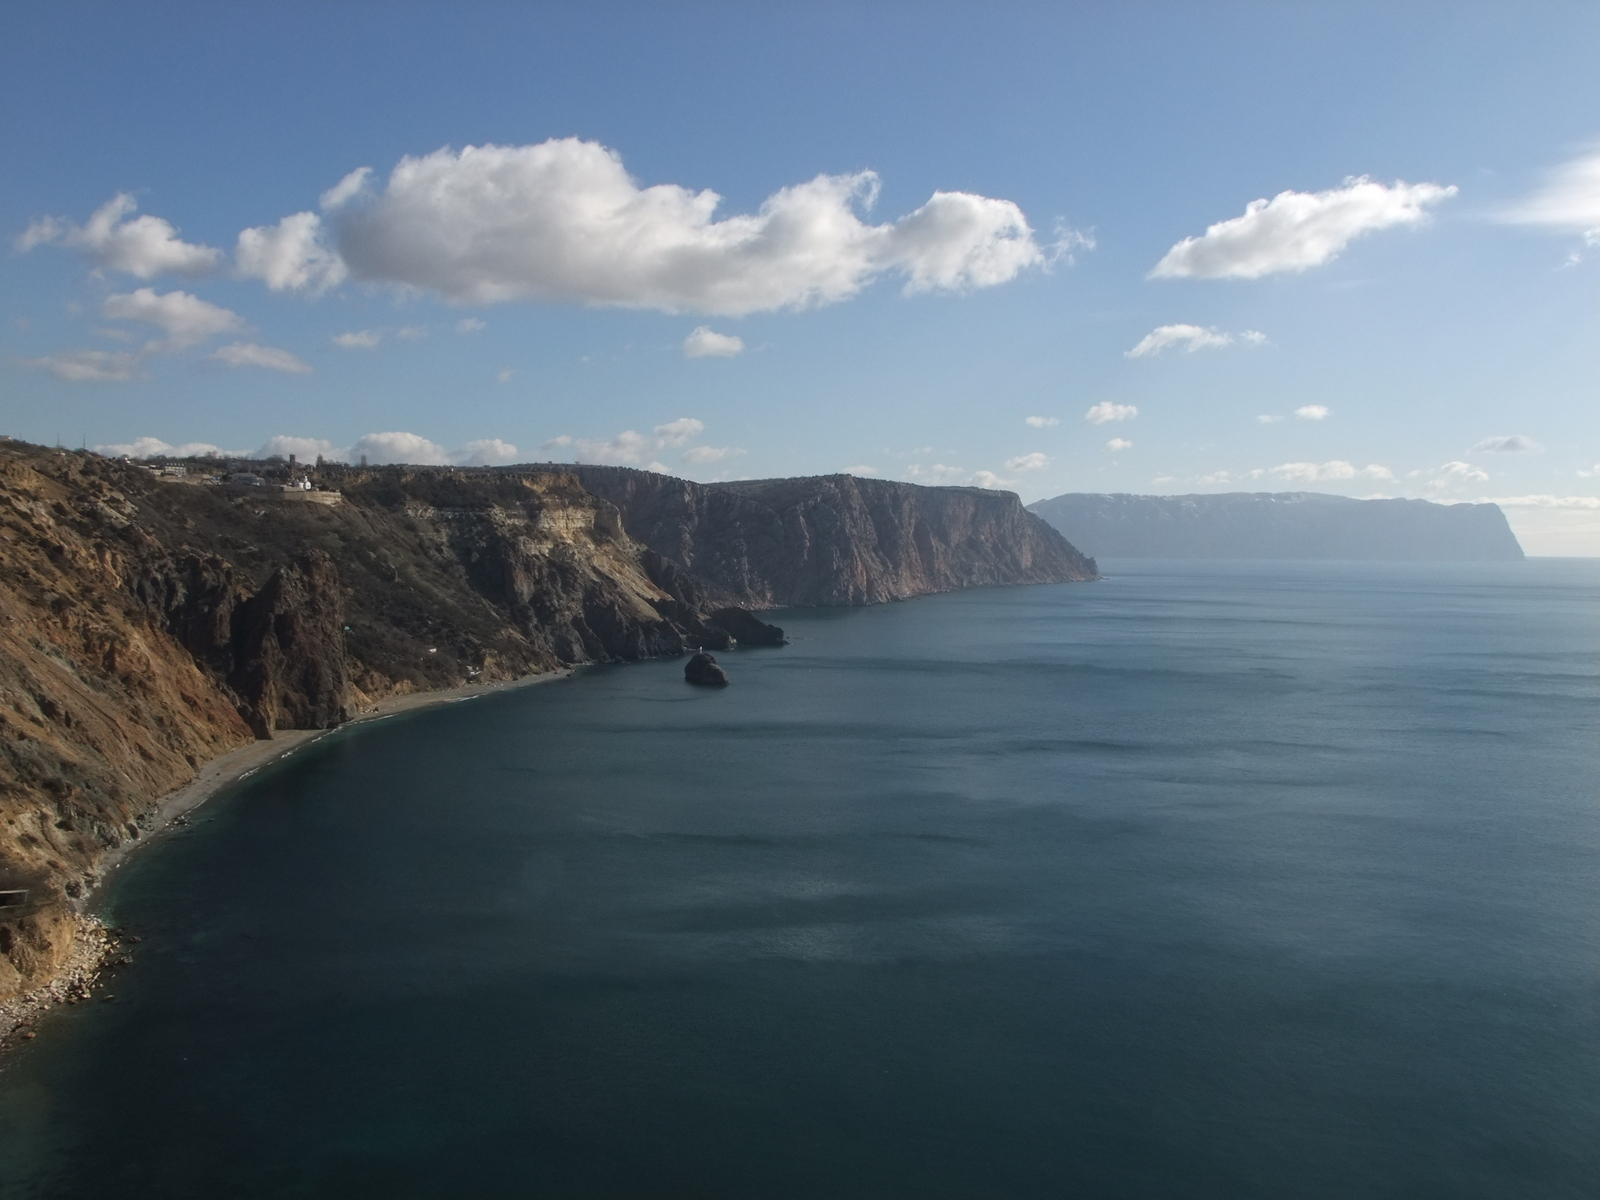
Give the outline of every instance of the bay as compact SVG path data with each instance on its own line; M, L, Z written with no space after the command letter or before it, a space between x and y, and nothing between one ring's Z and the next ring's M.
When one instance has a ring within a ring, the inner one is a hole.
M1096 585L978 590L868 609L782 612L793 645L720 655L735 683L715 692L684 686L681 660L585 670L572 680L410 714L332 735L202 808L194 825L134 859L105 898L105 915L145 938L110 1002L57 1011L0 1069L0 1196L11 1197L1352 1197L1596 1197L1600 1182L1600 562L1463 565L1111 562Z

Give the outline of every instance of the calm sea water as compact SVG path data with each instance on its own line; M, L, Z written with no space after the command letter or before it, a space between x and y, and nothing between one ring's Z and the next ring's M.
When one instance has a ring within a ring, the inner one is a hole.
M684 686L681 660L586 671L573 680L413 714L334 735L202 810L203 820L133 862L107 899L109 915L145 938L110 1002L60 1011L0 1071L0 1194L11 1197L723 1197L1578 1198L1600 1192L1600 562L1484 565L1112 563L1102 584L975 591L864 610L782 613L793 646L723 655L735 684L717 693Z

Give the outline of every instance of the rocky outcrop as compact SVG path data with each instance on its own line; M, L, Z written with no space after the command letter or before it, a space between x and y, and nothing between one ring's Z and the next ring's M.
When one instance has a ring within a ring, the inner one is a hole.
M1067 494L1035 503L1030 508L1087 551L1101 557L1482 561L1522 559L1523 552L1499 507L1493 503L1444 505L1421 500L1389 499L1365 500L1315 493L1232 493L1211 495L1151 496L1124 494Z
M650 472L618 467L579 466L571 469L587 490L617 506L627 533L710 586L713 598L748 607L870 604L975 586L1063 582L1096 578L1096 566L1043 521L1024 509L1015 494L968 487L929 487L841 475L703 485Z
M726 672L712 655L702 652L693 655L686 664L684 673L686 682L699 686L721 687L729 685L730 679Z
M783 629L779 627L762 621L746 609L735 607L723 607L711 613L709 619L712 624L725 631L742 646L780 646L788 644Z

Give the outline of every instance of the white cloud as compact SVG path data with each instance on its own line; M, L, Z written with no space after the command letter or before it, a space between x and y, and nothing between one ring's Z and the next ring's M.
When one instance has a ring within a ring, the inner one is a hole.
M1282 422L1284 419L1282 415L1264 414L1256 418L1259 424L1273 424Z
M371 167L360 167L350 172L335 185L322 193L319 199L319 206L325 211L336 209L344 205L363 191L367 182L373 173Z
M1330 410L1327 406L1313 404L1300 407L1295 410L1294 414L1298 419L1310 421L1322 421L1330 415Z
M482 439L469 442L450 454L451 461L458 465L489 466L507 465L517 461L518 451L515 445L499 439Z
M1503 507L1592 510L1600 510L1600 497L1588 496L1560 496L1544 494L1489 498L1482 502L1498 504Z
M107 456L137 458L166 457L173 458L242 456L241 452L224 450L210 443L193 442L174 445L157 438L147 436L134 439L132 443L95 445L94 452Z
M208 357L230 367L249 366L295 374L311 374L312 368L289 351L251 343L235 342L220 348Z
M411 341L421 340L428 336L429 332L425 326L407 326L396 331L396 336L404 340Z
M150 288L140 288L131 293L108 295L102 306L103 316L115 320L133 320L155 325L168 335L165 343L152 343L146 347L147 351L174 350L194 345L216 335L243 329L245 322L237 314L182 291L159 294Z
M1316 193L1282 192L1272 199L1250 201L1244 215L1211 225L1203 236L1187 238L1173 246L1150 273L1151 278L1253 279L1277 272L1306 270L1332 260L1354 238L1372 231L1426 221L1428 207L1456 194L1457 188L1428 183L1411 185L1399 181L1389 187L1363 177L1347 179L1343 187Z
M509 383L514 377L515 371L510 368L504 368L496 373L496 378L499 383Z
M733 447L721 447L699 446L684 451L681 457L685 462L693 464L705 464L719 461L744 454L745 450Z
M1226 470L1220 470L1215 473L1199 476L1197 482L1202 485L1220 485L1232 483L1231 473ZM1165 477L1155 481L1156 483L1169 482L1173 481L1172 477Z
M1504 219L1509 222L1583 234L1590 246L1600 245L1600 148L1596 148L1564 164L1551 173L1542 188L1506 213Z
M1014 202L961 193L936 192L925 206L891 224L867 225L856 214L871 207L878 188L873 172L819 177L772 194L755 213L714 219L720 196L669 184L641 188L627 173L618 154L596 143L569 138L522 146L474 146L403 159L375 194L353 175L323 196L338 252L356 279L434 290L452 301L484 304L529 298L726 315L819 305L847 299L884 272L902 273L906 292L955 291L1001 284L1046 259Z
M1121 438L1113 438L1106 443L1107 449L1113 452L1118 452L1133 448L1133 443L1129 440Z
M147 215L125 219L138 208L132 196L122 192L96 210L82 227L59 218L49 217L32 223L15 242L18 252L25 252L41 244L58 243L80 249L97 267L121 271L146 280L168 271L198 275L214 269L223 258L220 249L184 242L177 235L177 231L167 220Z
M371 349L376 347L380 344L383 335L379 330L364 330L347 332L332 337L333 344L345 349Z
M981 470L974 473L968 481L969 485L991 490L1005 490L1015 483L1015 480L1004 479L992 472L985 470Z
M675 446L684 445L704 431L705 427L701 421L691 418L684 417L656 427L652 430L662 445Z
M965 469L940 463L936 463L931 466L925 467L920 464L909 464L906 470L907 476L914 479L925 479L934 484L947 484L963 478L967 473ZM980 473L994 479L999 478L987 472Z
M1091 407L1086 413L1084 419L1089 422L1098 425L1114 421L1121 421L1137 417L1138 410L1136 406L1119 404L1109 401L1104 401Z
M483 319L469 317L459 321L456 326L457 332L462 335L467 335L478 332L486 327L486 323Z
M1035 428L1043 428L1060 425L1059 419L1054 417L1040 416L1029 416L1024 419L1026 425Z
M869 465L856 465L843 468L841 473L859 476L874 476L880 473L879 468Z
M1470 448L1470 452L1515 453L1541 451L1542 447L1532 439L1521 435L1511 435L1486 438Z
M1267 474L1284 481L1299 482L1317 482L1349 480L1358 478L1369 479L1394 479L1393 473L1388 468L1374 464L1359 469L1347 461L1335 460L1320 464L1305 462L1287 463L1262 471L1252 472L1253 476Z
M718 333L703 325L694 329L683 341L683 352L686 357L694 358L703 357L733 357L743 352L745 345L742 339L737 336Z
M1169 346L1182 345L1191 353L1206 348L1220 348L1233 344L1232 335L1212 328L1206 328L1190 324L1172 324L1158 327L1142 339L1131 349L1125 352L1125 357L1143 357L1157 355Z
M1462 485L1487 481L1490 477L1487 473L1471 464L1460 461L1453 461L1444 464L1430 472L1431 477L1426 485L1431 490L1439 490Z
M340 462L347 456L344 450L325 440L281 435L277 435L268 439L251 457L264 459L276 456L287 459L292 454L301 462L311 462L319 457Z
M144 358L142 354L129 351L111 352L92 350L70 350L60 354L23 360L25 365L47 370L61 379L71 382L123 382L133 379Z
M1049 465L1052 460L1049 456L1041 452L1033 452L1007 460L1004 465L1007 470L1026 472L1043 469Z
M1261 331L1253 330L1246 330L1239 333L1240 340L1251 346L1258 346L1267 344L1268 340L1267 335Z
M325 243L322 219L313 212L301 212L284 217L274 226L247 228L239 234L235 250L237 272L245 278L260 278L273 291L302 291L317 295L344 281L348 273L340 256Z
M364 457L370 465L398 464L421 465L449 465L451 461L450 453L442 446L414 433L398 431L365 434L348 451L351 460L358 461Z

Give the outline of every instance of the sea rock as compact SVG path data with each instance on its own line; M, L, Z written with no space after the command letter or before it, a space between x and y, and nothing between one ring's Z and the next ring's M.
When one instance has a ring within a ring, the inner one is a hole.
M710 621L732 636L742 646L780 646L788 643L782 628L761 621L746 609L738 607L725 607L717 610L711 614Z
M730 682L729 676L712 655L702 652L694 655L685 667L685 680L690 684L716 687L727 686Z

